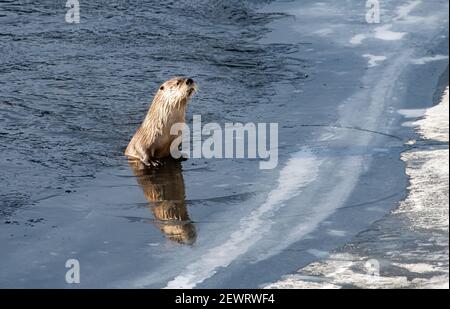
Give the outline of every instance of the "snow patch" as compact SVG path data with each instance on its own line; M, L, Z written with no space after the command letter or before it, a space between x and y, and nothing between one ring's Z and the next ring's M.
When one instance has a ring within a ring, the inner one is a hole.
M353 36L350 41L350 43L354 45L358 45L362 44L362 43L367 37L367 35L363 34L358 34L354 36Z
M379 27L376 27L374 37L381 40L392 41L400 40L408 33L404 32L397 32L391 31L392 26L393 25L390 24Z
M441 61L450 59L449 58L449 56L445 55L436 55L434 56L430 56L412 60L412 63L418 65L422 65L426 64L430 62Z
M449 142L449 88L447 88L443 96L441 103L434 107L428 109L425 115L425 118L416 122L419 132L423 138L445 142Z
M363 57L368 58L368 61L369 67L374 67L379 65L379 62L383 62L388 58L384 56L379 56L368 54L364 54Z

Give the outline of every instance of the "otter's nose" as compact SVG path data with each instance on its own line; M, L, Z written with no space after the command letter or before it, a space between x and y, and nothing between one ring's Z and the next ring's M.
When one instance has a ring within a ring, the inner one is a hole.
M194 84L194 80L190 78L186 80L186 84L189 86L193 84Z

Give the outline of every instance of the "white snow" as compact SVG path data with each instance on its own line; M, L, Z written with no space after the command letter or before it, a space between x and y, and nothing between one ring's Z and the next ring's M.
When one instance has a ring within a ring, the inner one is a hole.
M391 23L384 24L375 28L367 34L362 33L354 35L350 40L350 43L354 45L360 45L365 39L370 38L375 38L380 40L389 41L397 41L402 39L409 33L405 32L401 32L393 31L392 29L394 25L403 24L422 24L426 23L428 24L432 24L436 22L436 17L434 16L420 17L422 16L415 16L409 15L423 2L420 0L416 0L403 5L397 7L396 16L392 18Z
M376 29L375 27L375 32L374 37L378 39L389 41L393 41L400 40L408 33L404 32L397 32L389 30L391 29L393 25L389 24L378 27Z
M363 43L362 42L367 38L367 35L363 34L358 34L356 35L355 35L351 38L350 43L355 45L359 45Z
M407 163L407 173L410 178L410 193L408 197L400 206L396 213L406 213L410 218L415 227L425 229L430 228L442 230L448 232L449 220L448 204L449 170L449 150L448 149L422 149L407 152L402 155L402 159ZM445 142L449 142L449 92L447 87L441 103L427 111L424 118L415 122L414 124L421 136L425 139Z
M368 58L368 61L369 67L374 67L379 65L379 62L383 62L388 58L385 56L378 56L370 54L364 54L363 57Z
M447 142L449 141L449 89L447 88L445 92L442 100L440 104L430 109L426 112L425 119L417 121L416 123L419 129L419 133L423 136L423 138Z
M359 253L334 253L322 261L314 262L300 270L299 274L286 276L279 281L265 286L265 288L288 289L333 289L347 287L387 289L385 288L422 288L449 289L449 253L448 244L449 222L449 149L435 149L427 147L420 148L403 153L402 158L407 164L407 173L410 177L409 194L394 213L409 222L407 229L424 236L414 241L414 245L410 248L402 243L401 236L395 236L388 232L383 238L370 239L364 244L366 248L364 252L370 251L376 254L386 256L395 262L376 260L380 268L380 275L371 275L367 267L367 262L373 258ZM423 138L443 142L449 142L449 92L448 87L440 104L427 110L424 118L414 123ZM389 226L389 221L385 226Z
M422 65L426 64L430 62L440 61L447 60L448 62L449 56L447 55L437 55L433 56L423 57L421 58L412 60L412 63L418 65Z

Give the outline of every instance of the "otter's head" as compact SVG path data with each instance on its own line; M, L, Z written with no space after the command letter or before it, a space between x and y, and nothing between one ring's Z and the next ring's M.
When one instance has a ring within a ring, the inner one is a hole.
M185 104L197 90L197 86L192 78L184 78L178 77L167 81L161 85L157 93L157 97L162 98L166 102L170 104L176 104L183 103Z

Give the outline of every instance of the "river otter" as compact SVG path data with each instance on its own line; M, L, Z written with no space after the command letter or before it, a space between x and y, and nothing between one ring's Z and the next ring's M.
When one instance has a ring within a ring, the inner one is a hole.
M195 92L197 88L193 79L189 78L174 78L161 85L155 96L144 121L135 134L125 151L125 155L130 158L139 160L147 166L158 166L161 164L160 159L170 156L170 149L172 142L179 136L170 134L171 128L175 123L185 123L185 113L188 101Z

